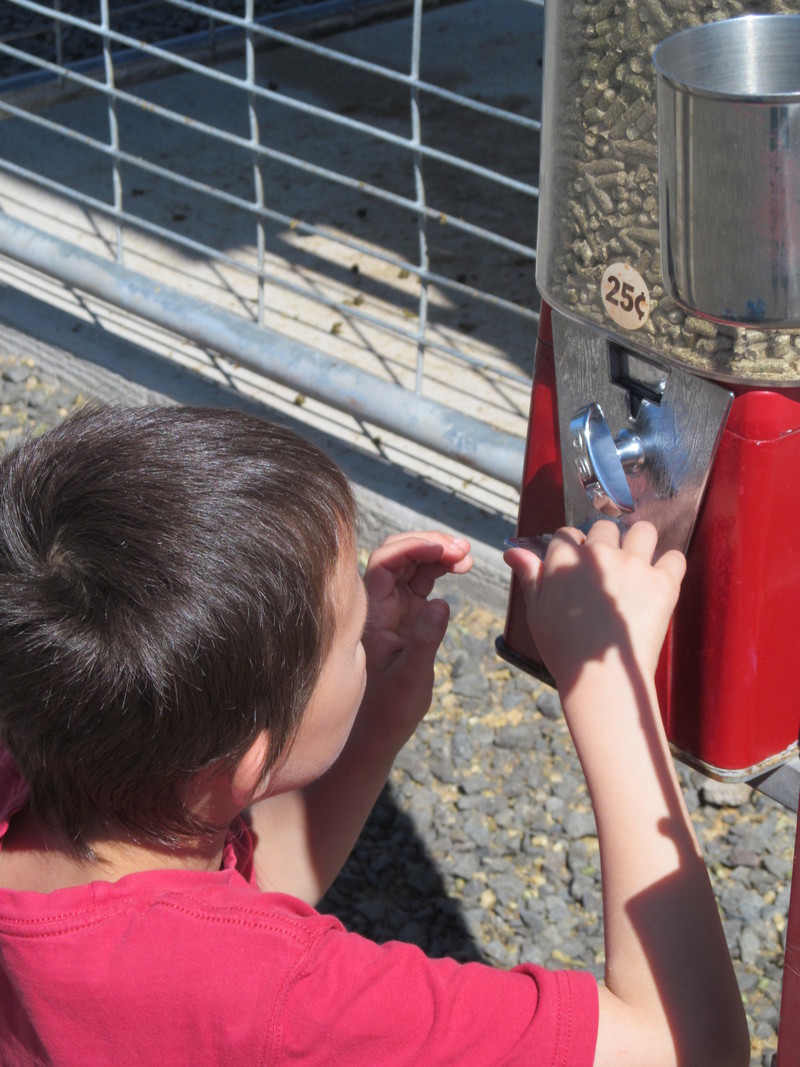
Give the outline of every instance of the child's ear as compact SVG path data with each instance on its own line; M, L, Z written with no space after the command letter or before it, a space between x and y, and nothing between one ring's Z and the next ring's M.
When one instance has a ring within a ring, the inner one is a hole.
M267 731L261 731L254 740L234 770L231 782L231 794L236 804L243 810L252 802L253 795L257 790L261 792L265 787L262 776L269 749L269 735Z

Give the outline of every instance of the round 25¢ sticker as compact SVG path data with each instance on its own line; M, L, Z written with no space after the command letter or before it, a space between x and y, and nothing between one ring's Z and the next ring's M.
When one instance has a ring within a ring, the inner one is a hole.
M651 308L650 295L643 277L627 263L614 263L607 267L601 280L601 297L606 314L616 323L625 329L634 330L641 328L648 320Z

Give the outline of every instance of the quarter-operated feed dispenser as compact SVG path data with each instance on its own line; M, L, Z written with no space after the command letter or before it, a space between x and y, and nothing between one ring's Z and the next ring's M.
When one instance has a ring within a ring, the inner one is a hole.
M661 551L675 546L687 553L688 572L660 662L658 684L668 737L678 757L721 780L750 780L796 756L800 718L800 3L701 0L679 4L661 0L546 0L541 186L537 283L543 299L518 530L521 538L549 534L565 523L583 528L607 517L624 527L643 517L658 526ZM513 584L500 654L531 672L547 676L526 628L521 591Z

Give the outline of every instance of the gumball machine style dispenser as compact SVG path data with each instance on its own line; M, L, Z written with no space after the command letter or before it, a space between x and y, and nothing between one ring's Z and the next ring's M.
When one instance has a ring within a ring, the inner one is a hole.
M641 518L657 525L660 550L677 547L687 554L688 572L661 659L657 681L667 735L675 756L719 781L749 781L796 810L799 790L800 680L800 416L800 3L699 0L680 5L661 0L545 0L545 48L537 285L543 299L517 535L537 539L566 523L581 528L608 517L624 528ZM777 1067L800 1065L800 876L796 862L786 957ZM548 674L528 633L520 590L512 582L505 631L497 646L502 657L546 680Z

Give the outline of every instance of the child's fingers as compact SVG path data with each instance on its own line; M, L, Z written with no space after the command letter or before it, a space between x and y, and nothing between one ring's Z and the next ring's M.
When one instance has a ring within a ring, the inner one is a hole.
M407 581L413 576L421 562L436 563L443 554L443 546L438 543L415 539L404 538L387 541L371 553L364 575L365 584L370 595L380 597L390 594L398 584Z
M371 554L364 576L369 592L376 596L388 595L398 584L407 584L414 593L421 596L428 596L436 579L447 572L464 573L472 567L472 559L469 553L469 544L466 540L433 531L428 534L408 534L391 536Z
M411 561L429 562L433 559L438 559L449 567L461 567L463 561L469 554L470 543L464 538L439 531L415 531L392 535L386 538L382 545L371 554L382 561L395 558L397 551L401 552L401 558ZM438 546L438 552L433 550L429 546Z
M686 558L683 553L674 549L663 554L655 564L655 568L664 571L678 586L682 581L686 572L687 563Z
M538 587L545 560L552 565L566 549L574 550L586 541L586 537L578 528L564 527L557 530L552 536L542 560L534 551L520 547L508 548L503 557L523 586L535 591Z
M428 541L433 541L444 544L453 543L460 543L466 540L458 535L438 530L409 530L388 535L384 540L383 545L390 544L409 538L413 538Z
M637 521L627 531L622 542L622 548L624 552L635 555L647 562L651 562L658 543L658 531L652 523L645 521Z
M426 603L414 626L412 642L427 649L433 649L434 653L438 648L445 635L449 621L450 609L448 603L441 599L436 599Z
M433 590L437 579L447 573L451 572L453 568L438 564L418 565L413 573L409 577L406 583L409 590L417 596L427 598Z
M460 574L467 573L472 567L474 563L473 557L468 553L446 568L449 573Z
M439 538L425 537L421 535L403 535L387 538L382 545L371 553L368 565L397 569L409 563L418 562L432 562L443 558L447 553L452 554L451 542Z
M407 530L387 535L382 543L382 547L410 539L445 544L457 539L455 536L443 531L429 530Z
M648 564L652 563L658 542L658 532L656 527L648 521L638 520L626 531L622 539L621 546L623 552L636 556ZM686 558L679 550L670 550L662 555L654 566L669 576L679 586L686 571ZM614 524L606 521L599 521L591 527L587 540L603 541L613 546L619 544L619 531Z
M426 688L430 683L430 676L437 653L446 633L450 614L449 605L444 600L436 599L425 603L421 611L408 631L405 638L402 661L397 660L397 668L407 679L407 684L421 683Z
M607 544L613 547L619 547L620 541L620 531L616 524L607 520L600 520L591 524L585 538L587 544Z
M525 589L535 590L538 584L539 576L543 567L542 561L531 551L520 548L512 548L505 551L503 558L523 587Z
M607 520L599 520L590 526L586 539L587 544L606 544L612 547L621 547L625 553L636 556L649 563L651 562L658 543L658 531L650 521L640 520L627 529L622 537L619 527L614 523Z
M564 553L567 548L572 552L575 548L579 547L587 541L587 535L575 528L569 527L564 527L557 530L551 540L544 558L551 563ZM573 558L569 554L568 559Z
M458 574L465 573L471 569L473 561L471 556L466 556L456 564L448 565L438 562L431 564L418 564L408 573L403 575L402 581L413 594L419 597L427 598L433 590L437 579L448 573L454 573Z

